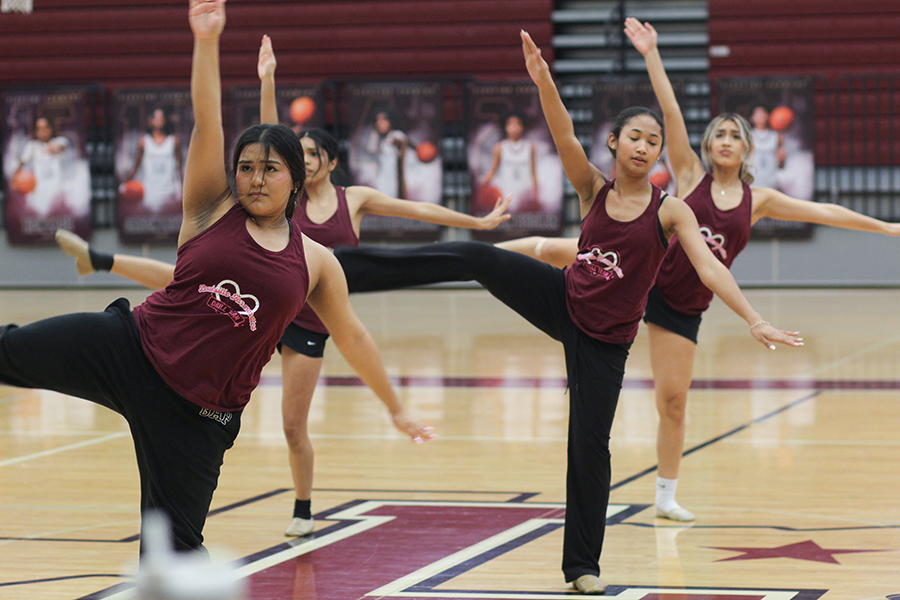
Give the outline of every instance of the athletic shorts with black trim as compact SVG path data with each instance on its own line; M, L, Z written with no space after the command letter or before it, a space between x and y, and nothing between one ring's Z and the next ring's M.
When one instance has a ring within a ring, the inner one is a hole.
M312 331L290 322L281 338L277 347L280 353L283 345L298 353L313 358L322 358L329 334Z
M232 446L240 427L241 413L212 411L194 404L172 390L157 372L144 353L128 301L121 297L100 313L78 313L49 318L23 326L9 325L0 328L0 382L19 387L51 390L91 401L121 414L129 424L135 448L141 483L141 511L160 510L170 519L176 550L202 550L202 531L217 482L225 451Z
M697 344L698 333L702 318L702 314L698 315L688 315L675 310L667 303L656 285L654 285L649 292L648 299L643 319L645 323L651 323L677 334Z
M577 327L568 314L564 271L535 259L479 242L448 242L401 248L366 247L344 248L336 255L344 268L350 290L356 292L388 290L451 281L478 281L490 293L542 331L561 343L565 353L570 400L569 415L566 512L562 568L567 582L586 574L599 575L599 561L604 537L611 479L609 437L623 378L630 344L611 344L593 338Z

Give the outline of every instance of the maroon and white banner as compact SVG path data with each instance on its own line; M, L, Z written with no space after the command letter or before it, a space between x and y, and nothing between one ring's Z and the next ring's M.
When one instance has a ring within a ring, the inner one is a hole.
M349 171L354 184L372 187L391 197L435 204L441 204L443 173L440 151L440 138L444 114L444 85L439 83L348 83L341 88L339 108L340 122L349 133ZM361 236L363 240L437 240L441 227L428 223L400 218L367 216L361 222Z
M473 232L473 238L494 241L535 234L557 236L562 230L563 176L562 167L543 115L536 86L524 83L472 83L467 87L468 141L468 165L471 182L470 213L479 217L492 209L497 198L513 195L509 210L512 218L494 230Z
M322 128L325 123L324 100L321 87L316 84L282 87L276 86L276 105L278 116L278 122L290 126L297 133L309 128ZM242 131L251 126L260 123L260 87L232 88L229 93L231 111L232 115L228 147L229 150Z
M121 242L126 243L173 243L177 240L182 218L182 193L183 169L193 124L189 89L142 89L119 91L114 94L112 119L115 149L115 173L119 183L117 205L118 226Z
M85 89L60 88L7 92L3 94L3 166L6 183L6 225L10 245L49 245L54 243L54 231L59 228L71 230L88 239L91 232L91 190L90 167L85 150L90 114L90 92Z
M714 84L715 113L733 112L744 116L750 123L755 150L751 158L754 179L753 186L773 188L795 198L810 201L814 200L815 184L813 89L812 80L808 78L737 78L717 80ZM806 223L780 221L764 218L757 222L752 231L754 238L793 238L810 237L813 225Z
M628 80L602 82L594 85L592 103L592 141L590 155L590 162L609 178L615 178L615 161L608 147L608 138L617 117L624 109L636 106L649 108L661 116L661 110L650 82L645 80L638 81ZM670 168L665 148L660 159L651 170L651 182L673 195L677 194L677 186ZM672 85L677 95L680 91L681 84L675 80Z

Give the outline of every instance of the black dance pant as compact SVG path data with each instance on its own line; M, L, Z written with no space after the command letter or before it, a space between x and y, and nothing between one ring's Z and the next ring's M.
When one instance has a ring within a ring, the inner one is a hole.
M564 345L570 399L569 416L566 514L562 568L567 582L587 574L599 575L599 561L604 537L610 486L609 436L623 379L629 345L604 343L586 334L575 325L567 311L564 271L529 257L477 242L450 242L403 248L366 247L337 249L335 254L344 268L350 290L356 292L387 290L441 282L477 281L493 295L549 336Z
M0 328L0 382L17 387L47 389L95 402L120 414L127 420L132 434L140 475L142 512L153 509L163 512L171 522L176 550L202 549L202 531L216 485L224 453L232 445L240 426L240 413L222 413L203 409L175 392L164 382L144 353L127 299L119 299L101 313L78 313L54 317L23 326L9 325Z

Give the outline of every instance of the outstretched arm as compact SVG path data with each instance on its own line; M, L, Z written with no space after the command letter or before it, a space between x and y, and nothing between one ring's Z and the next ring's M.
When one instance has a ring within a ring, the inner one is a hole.
M542 109L550 130L566 175L579 196L581 207L581 218L586 216L598 191L605 181L604 176L589 161L583 147L575 135L573 122L563 103L552 77L547 62L541 57L541 52L527 32L522 31L521 36L526 65L529 74L539 90Z
M476 217L455 211L439 205L426 202L410 201L393 198L373 188L362 186L353 186L346 189L348 200L358 207L350 213L354 215L354 228L358 233L360 220L366 214L407 218L446 226L471 229L491 229L512 217L506 211L512 197L499 198L491 212L481 217Z
M191 82L191 96L194 118L194 125L185 166L183 201L184 220L179 238L180 245L204 229L209 223L210 214L225 196L228 189L224 159L224 139L221 110L221 89L219 63L219 38L225 26L225 0L190 0L189 21L194 37Z
M396 428L418 443L432 439L431 427L425 427L414 421L406 411L389 380L378 350L370 335L353 311L349 299L346 281L339 262L326 248L304 237L304 247L310 267L310 291L307 301L323 322L341 353L367 386L371 388L388 410Z
M113 254L113 265L109 272L131 280L145 287L155 290L165 288L174 278L174 265L154 259L123 254Z
M900 224L886 222L860 214L842 206L834 204L813 202L792 198L781 192L770 188L754 187L752 191L753 195L753 208L752 219L753 223L764 217L782 220L813 223L848 229L887 234L893 236L900 236Z
M274 78L276 66L276 61L271 41L268 35L264 35L260 46L258 64L258 73L261 84L260 109L260 122L266 124L278 124L278 118Z
M665 71L657 45L658 35L654 28L648 23L641 24L637 19L627 18L625 22L625 33L639 52L644 56L648 73L657 99L663 113L668 149L668 156L678 182L678 192L692 189L703 175L704 169L700 159L691 147L686 125L670 81Z
M680 199L668 197L660 210L660 219L667 232L678 236L680 243L701 280L704 284L725 302L725 304L749 324L751 336L774 351L776 342L794 346L802 346L802 339L795 333L779 330L769 324L754 310L741 291L727 267L714 256L700 234L697 221L692 210Z

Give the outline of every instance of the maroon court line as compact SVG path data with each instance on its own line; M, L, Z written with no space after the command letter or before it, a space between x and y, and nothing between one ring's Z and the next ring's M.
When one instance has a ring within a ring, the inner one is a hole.
M900 380L829 380L807 379L701 379L692 381L691 389L729 390L900 390ZM559 377L538 378L522 377L453 377L425 376L403 376L390 378L394 385L401 388L417 387L468 388L511 388L566 389L566 379ZM361 380L353 376L322 376L317 383L327 387L359 387L364 385ZM626 379L623 384L624 389L653 389L653 379ZM264 385L280 385L282 381L281 375L263 375L260 383Z

